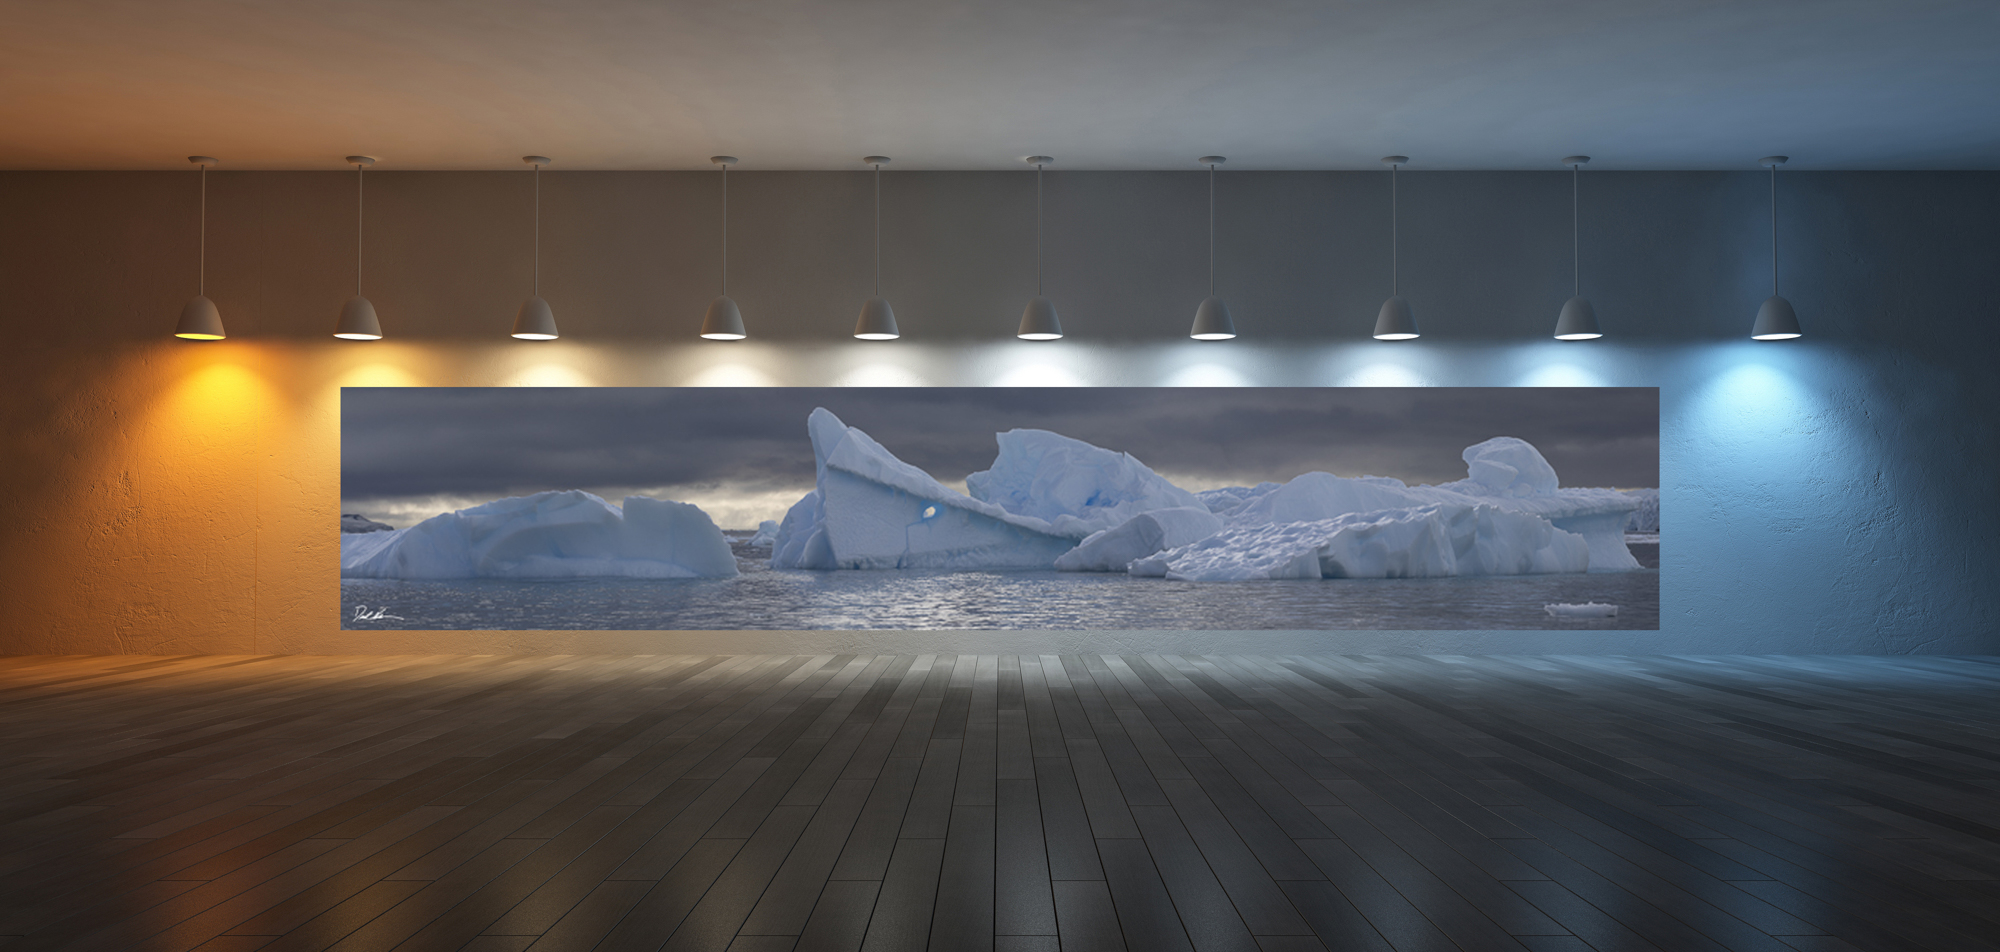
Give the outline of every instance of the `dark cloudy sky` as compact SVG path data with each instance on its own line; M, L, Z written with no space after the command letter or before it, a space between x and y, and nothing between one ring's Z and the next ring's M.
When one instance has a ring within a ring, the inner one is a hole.
M1649 487L1658 485L1658 390L1649 388L348 388L343 391L342 450L344 511L372 511L407 521L421 510L547 489L660 493L702 505L729 529L783 516L783 505L812 487L815 469L805 422L813 407L825 406L906 461L955 486L994 460L994 433L1018 427L1046 429L1132 455L1189 490L1288 478L1314 470L1433 483L1463 478L1462 448L1493 436L1516 436L1538 446L1567 486ZM381 499L445 499L390 512Z

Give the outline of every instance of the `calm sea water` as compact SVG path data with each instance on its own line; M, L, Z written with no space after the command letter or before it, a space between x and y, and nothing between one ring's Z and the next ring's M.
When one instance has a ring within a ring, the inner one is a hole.
M763 552L738 548L741 578L717 580L590 579L549 581L465 580L436 581L342 580L343 628L359 630L814 630L818 629L1213 630L1320 630L1659 629L1659 581L1656 567L1622 574L1390 580L1301 580L1217 583L1187 583L1107 574L1042 571L942 572L910 571L771 571L762 564ZM1544 604L1592 602L1620 605L1615 619L1553 619L1543 611Z

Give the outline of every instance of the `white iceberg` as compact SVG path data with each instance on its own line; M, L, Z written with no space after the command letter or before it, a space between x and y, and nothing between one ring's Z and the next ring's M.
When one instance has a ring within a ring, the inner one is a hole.
M1168 482L1132 456L1040 429L1016 429L997 434L998 456L990 469L967 475L966 484L971 498L996 504L1010 513L1046 520L1057 534L1083 536L1095 531L1117 527L1140 513L1171 508L1206 508L1195 495Z
M807 421L817 465L817 487L789 510L775 538L772 568L823 569L933 568L938 569L1047 568L1089 532L1080 524L1059 530L1046 519L1012 513L999 505L958 493L896 457L861 430L845 425L832 412L817 407Z
M1075 548L1055 560L1054 567L1060 571L1124 572L1132 561L1209 537L1224 528L1222 519L1203 507L1175 507L1144 512L1113 528L1099 531L1087 537Z
M574 490L515 497L436 516L409 527L388 532L349 533L342 536L341 569L343 577L415 579L498 578L529 579L593 577L716 578L737 576L737 566L725 538L707 514L694 505L639 496L627 496L621 509L590 493Z
M1655 488L1623 490L1624 494L1636 500L1639 505L1631 514L1625 526L1625 532L1631 533L1657 535L1659 531L1659 490Z
M1329 519L1287 523L1235 524L1204 539L1133 561L1128 570L1133 575L1192 581L1232 581L1256 579L1402 578L1570 573L1588 571L1591 555L1583 537L1559 529L1540 517L1487 505L1436 505L1348 514Z
M746 545L753 547L773 547L780 527L777 520L763 520L754 534L746 541Z
M1530 443L1511 437L1496 437L1467 448L1462 454L1468 468L1468 478L1439 485L1408 486L1399 480L1381 477L1344 478L1325 473L1307 473L1279 486L1241 491L1249 497L1225 513L1231 527L1309 522L1387 510L1431 506L1486 506L1538 516L1560 529L1583 537L1590 554L1589 567L1572 571L1615 572L1641 568L1626 546L1623 535L1630 512L1640 505L1639 500L1613 489L1566 489L1559 486L1555 471Z
M1546 604L1543 610L1553 617L1562 618L1593 618L1616 617L1618 613L1618 605L1589 602L1579 604L1571 603Z

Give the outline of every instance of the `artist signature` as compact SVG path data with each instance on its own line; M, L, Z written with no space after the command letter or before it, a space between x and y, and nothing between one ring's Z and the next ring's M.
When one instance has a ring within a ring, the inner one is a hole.
M372 608L366 605L355 605L353 621L372 620L408 620L401 616L389 613L386 606Z

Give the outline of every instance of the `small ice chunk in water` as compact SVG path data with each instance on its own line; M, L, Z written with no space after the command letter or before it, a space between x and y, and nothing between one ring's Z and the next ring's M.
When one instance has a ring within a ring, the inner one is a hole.
M1618 613L1618 605L1589 602L1580 604L1566 603L1545 604L1544 609L1550 616L1558 618L1592 618L1615 617Z

